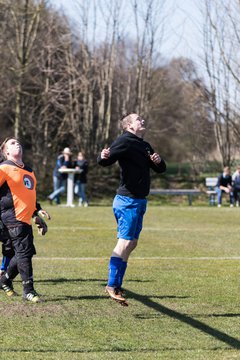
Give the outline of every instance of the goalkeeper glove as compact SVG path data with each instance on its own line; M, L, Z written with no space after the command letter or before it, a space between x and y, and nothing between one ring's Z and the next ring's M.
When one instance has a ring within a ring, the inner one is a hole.
M46 222L39 216L35 216L34 218L34 222L37 226L38 230L38 234L43 236L47 233L48 229Z

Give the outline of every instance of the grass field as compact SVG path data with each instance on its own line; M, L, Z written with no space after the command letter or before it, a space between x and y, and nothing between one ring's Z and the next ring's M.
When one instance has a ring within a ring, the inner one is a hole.
M62 207L51 207L52 220L49 224L49 232L44 239L36 235L35 240L37 255L34 259L35 289L44 296L45 302L38 304L23 303L20 296L13 299L6 298L3 292L0 293L1 323L0 359L67 359L174 359L178 360L197 359L212 360L231 359L240 359L240 209L224 207L220 209L213 207L165 207L149 205L139 245L130 259L124 284L130 307L123 307L108 298L104 292L107 275L108 259L115 243L116 231L111 207L66 208ZM15 282L15 290L21 294L21 283L18 277Z

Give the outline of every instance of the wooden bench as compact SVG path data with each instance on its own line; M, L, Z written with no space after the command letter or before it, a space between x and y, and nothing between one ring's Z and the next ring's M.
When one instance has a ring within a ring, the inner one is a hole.
M202 194L203 194L203 192L197 189L151 189L149 194L152 195L167 195L184 196L188 196L188 202L191 207L192 204L192 200L193 196L198 196Z
M207 193L209 197L209 205L215 205L216 203L216 199L217 191L216 193L215 188L217 184L218 178L216 177L207 177L205 180L205 184L207 188L206 194Z

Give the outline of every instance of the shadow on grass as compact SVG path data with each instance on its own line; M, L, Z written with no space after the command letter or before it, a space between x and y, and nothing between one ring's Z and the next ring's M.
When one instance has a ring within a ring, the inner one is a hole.
M186 299L191 297L189 296L184 296L168 295L163 295L159 296L153 295L150 295L146 296L142 296L142 298L149 299L149 298L160 299ZM130 298L134 298L132 296L128 296L128 300ZM127 289L127 293L129 294L129 292Z
M46 279L34 280L34 283L48 283L53 284L69 282L73 283L76 282L104 282L104 279L100 279L92 278L88 279L80 278L74 278L76 279L70 278L58 278L54 279Z
M107 295L102 295L98 296L94 295L85 296L87 295L80 296L65 295L57 297L55 295L53 299L48 298L44 301L49 302L66 301L85 300L93 300L106 299L110 297ZM157 296L151 296L150 294L150 297L160 299L172 298L183 299L187 297L174 296L170 296L168 295L159 297Z
M97 300L102 300L107 298L108 297L103 295L101 296L91 296L93 295L85 296L86 295L80 296L65 295L56 297L55 296L51 299L48 298L46 299L45 300L46 303L53 302L64 301L68 301L85 300L92 300L90 301Z
M208 315L204 314L205 315L198 314L194 316L201 317L207 317L205 318L212 317L227 317L231 318L236 317L240 317L240 314L239 313L233 314L235 313L228 313L224 314L206 314Z
M85 349L87 348L81 349L71 349L59 350L53 349L33 349L29 350L29 348L25 349L8 349L2 350L2 352L7 354L14 353L28 353L29 355L33 353L46 354L50 353L58 354L77 353L81 354L100 353L105 353L121 357L121 353L130 353L130 355L136 353L138 354L139 352L143 354L146 353L152 353L159 352L159 350L154 348L149 348L146 350L145 348L141 349L128 349L118 346L120 347L116 346L114 348L108 349ZM170 351L191 351L194 349L190 348L170 348L166 347L161 349L161 352ZM228 350L228 348L216 347L215 346L214 351L218 350L222 351L224 350Z
M199 330L204 333L209 335L227 344L236 349L240 349L240 341L236 338L235 338L204 323L189 316L176 311L158 303L157 303L150 299L150 296L143 296L130 291L127 291L130 296L134 299L155 310L162 314L166 315L174 319L176 319L194 328ZM231 314L231 316L233 315L235 314Z
M58 278L54 279L40 279L34 280L34 283L47 283L54 284L68 282L99 282L103 284L101 285L106 285L107 281L106 279L88 278L87 279L81 278ZM152 282L149 280L131 280L131 279L127 281L129 282L146 283ZM21 280L18 281L21 282Z
M229 313L231 314L192 314L190 315L195 317L193 318L205 318L222 317L229 317L231 318L236 317L240 317L240 314L233 314ZM159 318L164 316L165 315L161 313L159 314L136 314L135 317L139 319L154 319ZM164 298L175 298L173 297L167 297L167 296ZM184 316L188 316L189 318L189 315L183 314Z

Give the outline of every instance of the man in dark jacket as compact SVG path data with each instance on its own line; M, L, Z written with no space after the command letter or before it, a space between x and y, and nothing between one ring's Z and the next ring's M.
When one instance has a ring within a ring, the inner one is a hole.
M150 144L144 141L143 138L145 131L145 122L137 113L130 113L122 118L121 123L124 133L116 139L110 147L103 149L98 157L98 163L102 166L108 166L118 161L121 171L120 184L113 202L113 210L118 226L118 240L110 258L108 283L106 287L106 291L111 298L122 304L127 304L121 288L123 279L127 266L128 259L132 251L136 248L141 230L142 230L143 217L146 210L147 202L146 197L149 193L150 187L150 168L159 174L166 170L166 165L164 161L153 149Z
M217 184L216 189L218 200L218 207L221 207L222 201L222 194L225 193L228 195L229 195L230 203L230 207L233 207L234 200L233 196L232 181L232 177L230 172L230 168L227 166L225 166L222 173L219 175Z
M51 205L54 200L58 206L59 204L60 206L60 195L65 192L66 188L68 174L63 174L59 172L59 169L71 168L72 164L71 163L71 157L72 153L70 149L71 148L66 147L63 151L58 157L56 163L53 174L53 185L54 191L47 197Z

